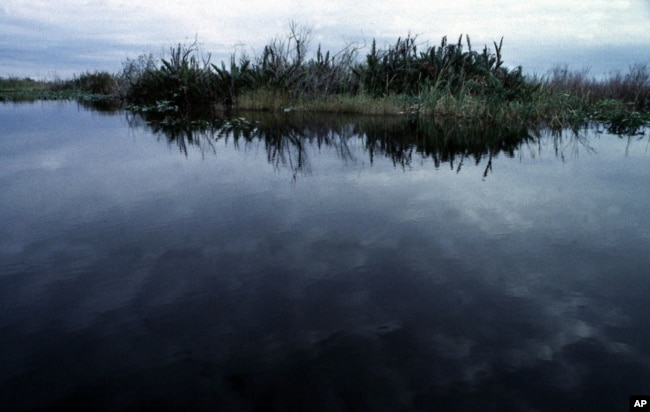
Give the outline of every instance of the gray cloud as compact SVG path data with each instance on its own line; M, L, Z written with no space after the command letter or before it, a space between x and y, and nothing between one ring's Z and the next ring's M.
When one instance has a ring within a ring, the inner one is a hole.
M194 2L190 5L175 1L143 1L133 4L117 0L79 3L72 1L51 2L33 0L5 2L0 9L0 75L48 75L55 72L64 75L87 70L119 70L123 59L145 52L157 54L177 42L192 41L197 34L202 49L213 54L214 60L224 60L238 47L251 54L258 52L271 37L286 34L289 21L293 20L313 26L314 41L333 51L338 50L351 41L368 44L375 37L381 45L412 32L422 40L437 43L444 34L454 39L462 33L470 34L476 48L505 36L505 57L507 64L523 66L530 71L543 72L556 63L569 63L573 68L592 67L595 74L625 67L633 63L649 63L646 51L650 45L650 34L647 30L648 5L645 1L615 2L600 0L588 3L558 5L556 1L547 0L526 3L503 0L477 5L467 0L440 4L419 3L397 4L387 2L380 5L363 0L354 3L335 1L324 4L289 1L266 2L252 1L238 3L210 2Z

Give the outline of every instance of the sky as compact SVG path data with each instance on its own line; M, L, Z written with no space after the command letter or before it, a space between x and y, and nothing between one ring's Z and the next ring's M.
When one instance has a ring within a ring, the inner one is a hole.
M2 0L0 7L0 76L28 76L39 79L68 78L77 73L99 70L118 73L127 58L135 58L144 53L153 53L157 58L179 43L189 44L196 39L202 53L211 55L211 62L228 61L233 52L256 56L271 39L287 37L291 21L311 29L311 51L320 43L324 50L335 52L352 43L360 47L368 47L374 38L379 46L385 46L410 33L422 44L437 45L445 34L455 42L461 34L469 34L474 50L504 38L502 54L506 65L512 67L521 65L526 73L544 74L557 65L566 66L574 70L589 69L590 75L599 76L615 71L626 72L632 64L650 64L650 0L538 0L534 1L508 0L400 1L340 0L318 1L302 0L181 0Z

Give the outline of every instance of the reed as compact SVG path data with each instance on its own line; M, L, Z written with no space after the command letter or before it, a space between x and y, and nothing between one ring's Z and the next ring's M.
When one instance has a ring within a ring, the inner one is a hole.
M629 67L627 73L623 75L620 71L612 73L605 79L599 79L589 76L589 69L570 72L566 66L555 66L548 75L538 80L546 88L555 93L566 93L586 99L592 104L605 99L614 99L625 103L630 109L638 111L650 111L650 72L645 64L636 64Z
M0 101L21 101L70 99L87 101L114 98L118 89L119 77L110 73L97 71L93 73L89 72L76 75L71 79L65 80L58 79L53 81L36 80L29 78L0 78Z
M362 57L362 47L352 42L336 54L324 51L319 44L311 55L311 32L309 28L292 23L286 36L273 38L256 58L232 55L228 63L212 64L209 55L202 55L196 41L188 45L179 44L159 59L150 54L125 60L121 74L115 75L104 72L87 72L66 81L40 82L29 79L0 79L0 99L9 100L23 96L77 98L81 96L109 96L125 102L130 110L156 112L166 117L175 116L192 120L196 116L212 116L218 111L240 109L288 112L299 111L368 114L402 114L419 117L450 118L481 124L511 123L521 125L546 125L554 128L577 127L592 121L604 122L613 131L620 133L635 133L650 122L650 74L646 65L632 65L626 74L613 73L606 79L591 78L587 70L573 72L559 65L544 76L525 76L521 67L507 68L503 58L503 39L479 50L473 49L470 36L460 36L455 43L443 37L438 45L430 46L410 34L383 48L373 41Z
M570 72L567 67L556 66L545 76L532 79L540 85L540 91L537 95L537 110L544 113L543 118L549 119L553 125L575 124L579 122L597 121L605 123L610 132L621 134L635 134L642 130L643 126L650 123L650 73L645 65L636 64L630 67L627 74L616 72L601 80L591 77L587 69Z
M134 78L126 92L126 99L130 104L145 106L156 106L158 102L168 102L179 109L179 113L187 113L200 106L208 106L214 102L216 97L213 92L211 81L214 74L209 67L209 58L203 59L199 58L196 41L188 46L180 45L174 48L170 48L169 57L161 59L161 66L154 68L148 67L141 73Z
M44 90L48 88L48 82L35 80L28 77L23 78L15 77L10 77L6 78L0 78L0 92L30 91L37 90Z
M237 108L243 110L279 111L284 113L301 112L336 113L354 114L377 115L390 114L395 115L405 113L408 109L405 97L394 95L384 98L378 99L364 93L353 94L343 93L320 96L301 94L296 96L272 89L264 88L265 89L252 90L245 93L239 98Z

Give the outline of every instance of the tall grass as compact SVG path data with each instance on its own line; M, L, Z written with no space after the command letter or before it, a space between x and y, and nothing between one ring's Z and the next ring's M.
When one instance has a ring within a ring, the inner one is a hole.
M210 105L215 101L216 96L212 88L211 78L214 74L209 68L209 56L203 60L197 53L196 41L188 46L179 45L169 50L169 57L160 59L161 65L156 67L154 62L146 58L141 58L135 63L131 62L125 66L125 71L128 71L128 82L125 97L128 102L138 105L149 105L167 101L167 106L172 106L183 112L199 107Z
M366 64L357 66L355 72L365 90L376 96L387 95L393 93L418 94L425 90L441 90L453 95L457 95L463 92L493 96L509 100L525 95L530 90L521 73L521 68L511 70L504 67L501 54L503 40L494 44L496 50L492 51L485 46L481 54L473 50L469 36L465 36L465 44L461 35L456 43L449 43L444 36L439 46L427 47L419 52L416 39L410 35L403 39L398 37L397 42L385 50L377 49L374 39L370 51L366 57Z
M481 96L496 102L508 102L524 98L538 86L526 83L519 67L513 70L504 67L501 55L502 42L494 44L494 53L485 47L480 54L472 49L469 36L459 38L458 43L448 43L444 37L438 47L426 47L420 52L415 37L407 36L385 49L379 49L374 41L363 62L357 57L361 48L352 43L337 53L323 52L319 44L314 55L309 56L310 30L293 24L287 37L272 39L264 48L260 56L253 60L243 57L238 60L232 56L228 67L223 63L219 66L199 57L195 42L188 46L179 45L170 51L171 58L162 60L158 67L150 59L142 58L126 65L123 77L128 79L126 98L132 104L153 106L162 101L169 102L183 111L194 106L204 106L208 104L263 109L283 108L336 111L363 111L360 104L376 107L375 99L388 99L380 112L413 112L415 107L435 113L440 106L439 97L452 96L456 99L467 100L474 96Z
M586 100L592 104L603 100L612 99L620 101L630 108L637 111L650 111L650 73L646 65L637 64L630 66L627 73L623 74L619 71L611 74L608 78L599 80L589 75L589 70L571 71L565 66L555 66L548 75L539 80L550 92L571 94Z
M589 75L589 70L571 71L565 66L556 66L546 76L536 77L530 81L541 85L537 98L536 110L544 114L544 119L550 119L550 123L557 126L568 123L584 122L594 120L606 123L610 131L621 134L634 134L645 124L650 123L650 73L646 65L637 64L630 66L627 73L616 72L601 80Z
M73 76L73 79L48 81L14 77L6 78L0 78L0 101L20 101L65 99L92 100L103 99L107 97L113 98L117 96L119 87L119 77L110 73L97 71L92 73L88 72Z
M632 65L627 74L615 73L604 79L590 77L587 70L573 72L560 65L544 76L525 76L521 67L508 68L503 58L503 40L475 51L468 34L451 43L445 36L434 47L409 34L382 48L374 39L368 49L352 42L336 53L323 50L319 43L312 54L311 28L291 23L288 35L271 39L257 57L232 55L227 63L213 64L208 55L201 54L196 40L189 45L179 44L159 59L148 53L125 61L121 73L115 75L104 72L84 73L70 80L45 83L26 79L0 79L0 98L15 98L25 89L35 96L111 96L128 104L130 109L160 113L167 117L190 118L197 116L213 116L216 111L235 109L381 114L407 114L411 116L464 119L469 122L486 124L507 123L524 125L543 124L554 128L577 127L591 121L604 121L613 132L634 133L650 121L650 73L645 65Z

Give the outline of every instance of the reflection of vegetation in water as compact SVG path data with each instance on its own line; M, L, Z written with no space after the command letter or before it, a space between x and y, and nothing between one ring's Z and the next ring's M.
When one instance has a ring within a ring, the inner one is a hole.
M199 148L203 153L207 147L214 153L216 153L216 149L214 145L215 140L215 127L208 122L200 121L187 122L167 121L167 118L159 119L153 119L147 118L140 114L133 114L127 111L127 119L131 127L148 127L155 135L164 137L171 144L176 144L182 154L188 155L188 147L193 146Z
M290 169L294 177L300 174L309 174L311 170L310 153L325 147L334 150L339 158L348 163L357 161L359 155L353 150L355 145L363 148L368 154L369 164L373 164L377 156L387 157L396 166L407 168L415 162L430 159L437 169L445 164L459 173L468 162L478 165L484 163L483 178L492 171L493 159L500 155L511 157L528 151L533 157L542 151L542 137L550 135L555 156L563 160L567 154L576 154L581 147L588 152L593 152L586 135L599 129L554 130L550 129L534 130L523 127L471 127L464 123L438 122L415 117L410 120L394 117L364 117L276 115L255 113L255 118L237 117L217 119L212 122L200 121L174 122L166 118L156 120L156 114L142 113L128 116L132 125L144 124L157 135L178 146L179 150L187 156L189 147L195 146L204 153L208 151L216 153L216 143L232 141L236 147L264 147L267 160L275 170Z
M369 125L364 132L366 139L366 143L371 162L376 152L390 157L395 165L406 166L410 164L414 153L418 154L424 159L431 158L438 169L443 163L449 163L450 167L459 173L467 159L473 159L474 163L478 165L482 159L487 158L486 168L484 172L485 177L491 169L493 157L500 153L504 153L508 156L514 156L515 151L522 143L527 142L534 138L526 127L513 128L505 126L500 128L492 127L471 127L466 124L460 124L453 122L440 122L419 120L410 122L402 122L391 124Z
M129 122L134 127L145 126L158 136L164 136L169 143L177 145L182 153L188 155L188 147L195 146L204 153L206 148L216 153L215 143L222 140L227 143L231 140L236 147L247 147L261 143L266 153L268 162L277 170L284 168L290 169L294 175L309 173L311 169L308 149L325 147L333 148L344 161L355 160L347 142L356 135L351 124L339 121L333 122L321 116L317 118L303 117L290 122L285 116L279 117L268 114L257 114L257 121L242 117L223 118L208 122L200 120L178 122L166 117L161 118L157 113L139 113L137 114L127 114Z

